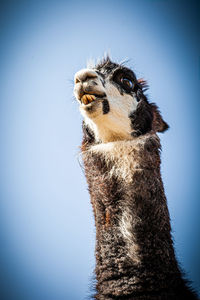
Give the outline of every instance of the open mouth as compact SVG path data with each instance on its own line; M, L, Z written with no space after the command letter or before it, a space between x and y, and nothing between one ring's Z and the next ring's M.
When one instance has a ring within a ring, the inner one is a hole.
M86 105L92 102L96 99L96 96L94 95L88 94L84 94L81 98L81 102Z
M98 98L102 98L105 97L105 94L100 95L94 94L85 94L80 98L82 99L80 99L83 104L86 105L93 102L94 101Z

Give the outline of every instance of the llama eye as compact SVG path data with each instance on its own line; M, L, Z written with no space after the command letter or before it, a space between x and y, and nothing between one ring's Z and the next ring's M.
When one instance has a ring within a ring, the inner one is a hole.
M120 79L121 83L122 83L130 88L133 88L133 83L130 79L123 77Z

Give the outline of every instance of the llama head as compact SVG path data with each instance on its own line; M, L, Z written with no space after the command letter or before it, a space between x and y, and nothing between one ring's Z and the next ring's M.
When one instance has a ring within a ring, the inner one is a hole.
M80 110L84 118L84 127L89 137L96 142L107 142L121 140L130 140L137 136L142 135L148 132L163 132L169 127L163 119L156 105L148 102L144 92L147 86L145 81L141 79L137 79L133 71L123 65L112 62L108 56L99 63L95 66L81 70L75 74L74 83L75 81L74 92L75 96L80 105Z

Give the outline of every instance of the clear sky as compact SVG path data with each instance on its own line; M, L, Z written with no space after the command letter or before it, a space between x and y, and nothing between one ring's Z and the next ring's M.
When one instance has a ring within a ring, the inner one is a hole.
M169 131L160 136L163 148L162 157L162 172L171 218L177 256L182 267L196 289L200 286L199 234L200 229L199 212L199 109L199 44L198 1L165 0L99 1L22 0L10 1L0 1L0 179L0 270L1 282L0 295L2 300L76 300L85 299L91 292L94 264L94 253L95 235L94 222L85 179L80 165L79 148L81 141L81 119L77 104L73 98L73 77L75 72L84 67L87 59L102 57L105 51L109 51L113 60L119 62L125 59L130 59L127 65L133 69L138 77L144 77L150 85L148 93L150 101L156 102L170 127Z

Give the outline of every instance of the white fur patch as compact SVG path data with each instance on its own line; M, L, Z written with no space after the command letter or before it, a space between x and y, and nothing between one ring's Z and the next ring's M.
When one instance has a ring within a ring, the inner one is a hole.
M149 138L150 134L146 134L145 136L138 137L131 140L111 142L107 143L103 143L90 147L89 151L103 155L104 158L107 163L114 162L113 166L109 174L112 178L113 175L122 180L126 181L126 183L131 183L133 179L133 174L134 170L140 171L141 167L136 157L138 157L138 152L140 148L144 146L146 139Z
M123 211L122 216L120 220L119 221L119 227L126 245L127 250L127 254L131 260L137 264L141 263L140 262L139 250L139 246L134 235L134 227L138 220L134 219L133 220L133 215L131 211L130 211L128 207L126 207L124 213Z

